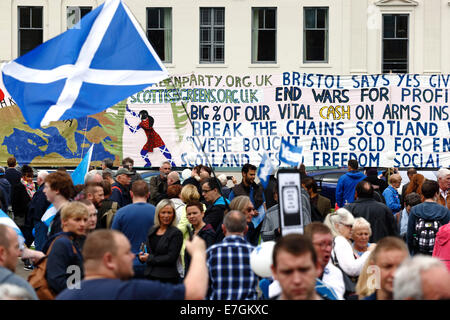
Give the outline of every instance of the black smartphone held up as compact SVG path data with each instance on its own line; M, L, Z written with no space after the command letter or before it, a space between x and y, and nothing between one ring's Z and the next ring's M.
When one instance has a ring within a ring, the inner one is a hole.
M290 233L299 233L303 234L303 219L301 201L301 180L299 171L295 169L280 169L277 174L279 201L279 211L281 232L283 236Z
M189 225L187 225L187 229L189 234L189 240L192 241L194 234L194 232L191 226Z
M140 246L140 251L138 252L142 252L147 253L147 249L145 244L143 241Z
M227 176L227 180L232 180L232 176Z

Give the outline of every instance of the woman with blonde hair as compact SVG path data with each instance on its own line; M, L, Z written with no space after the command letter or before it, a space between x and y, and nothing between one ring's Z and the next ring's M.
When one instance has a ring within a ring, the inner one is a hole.
M363 266L357 281L355 289L359 300L361 300L368 296L369 296L375 292L375 285L370 281L372 281L371 277L370 277L373 273L369 267L372 263L371 262L371 253Z
M144 274L147 279L177 284L181 281L177 265L183 241L183 237L182 233L176 226L176 211L174 203L169 199L162 199L157 205L155 211L154 225L149 231L147 238L147 247L148 253L140 252L139 257L140 261L147 264Z
M352 214L346 208L339 208L338 210L327 215L324 222L331 230L334 237L333 244L333 249L331 253L331 259L333 264L342 270L344 274L344 278L351 278L349 279L353 284L353 289L350 283L346 283L346 296L351 295L352 291L354 292L354 286L361 271L363 266L372 250L374 249L375 245L373 244L369 247L367 251L359 257L355 255L350 241L353 224L355 220Z

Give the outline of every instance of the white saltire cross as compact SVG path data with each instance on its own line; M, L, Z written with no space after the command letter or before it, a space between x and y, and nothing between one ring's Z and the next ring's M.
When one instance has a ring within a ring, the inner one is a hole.
M13 77L20 81L45 84L50 83L67 78L63 89L56 103L49 108L46 113L40 124L42 126L46 126L52 121L57 121L66 111L72 107L78 96L83 82L104 85L140 85L148 83L152 83L162 80L167 77L167 72L149 43L139 24L129 10L127 6L123 4L124 9L149 50L153 55L163 71L123 70L113 70L93 69L89 68L92 61L112 20L121 0L107 0L95 21L81 49L76 63L63 65L50 70L44 70L29 68L15 62L10 62L2 67L5 74ZM155 77L159 80L152 81Z

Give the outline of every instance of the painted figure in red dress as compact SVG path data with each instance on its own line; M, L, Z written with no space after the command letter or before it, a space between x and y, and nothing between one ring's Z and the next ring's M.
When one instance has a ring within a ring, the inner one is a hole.
M176 166L172 159L172 157L164 142L158 133L153 129L154 122L154 118L148 114L147 110L142 110L137 114L133 111L129 109L127 104L126 110L132 115L141 119L141 121L137 127L134 127L129 124L125 117L125 123L133 134L139 129L143 129L147 137L147 141L143 147L140 153L142 157L146 163L144 167L151 167L152 165L149 159L149 153L152 153L155 148L160 149L163 154L168 160L172 166Z

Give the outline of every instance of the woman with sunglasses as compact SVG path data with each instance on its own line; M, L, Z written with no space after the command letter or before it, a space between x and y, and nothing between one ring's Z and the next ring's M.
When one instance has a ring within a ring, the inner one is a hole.
M333 241L333 249L331 253L331 259L334 264L344 272L344 282L346 282L346 298L353 294L355 289L354 287L357 281L357 279L365 263L369 256L371 251L375 248L376 244L371 244L367 250L360 256L355 255L351 242L352 231L352 227L355 219L351 213L346 208L339 208L338 210L327 215L324 222L331 230L334 238Z

